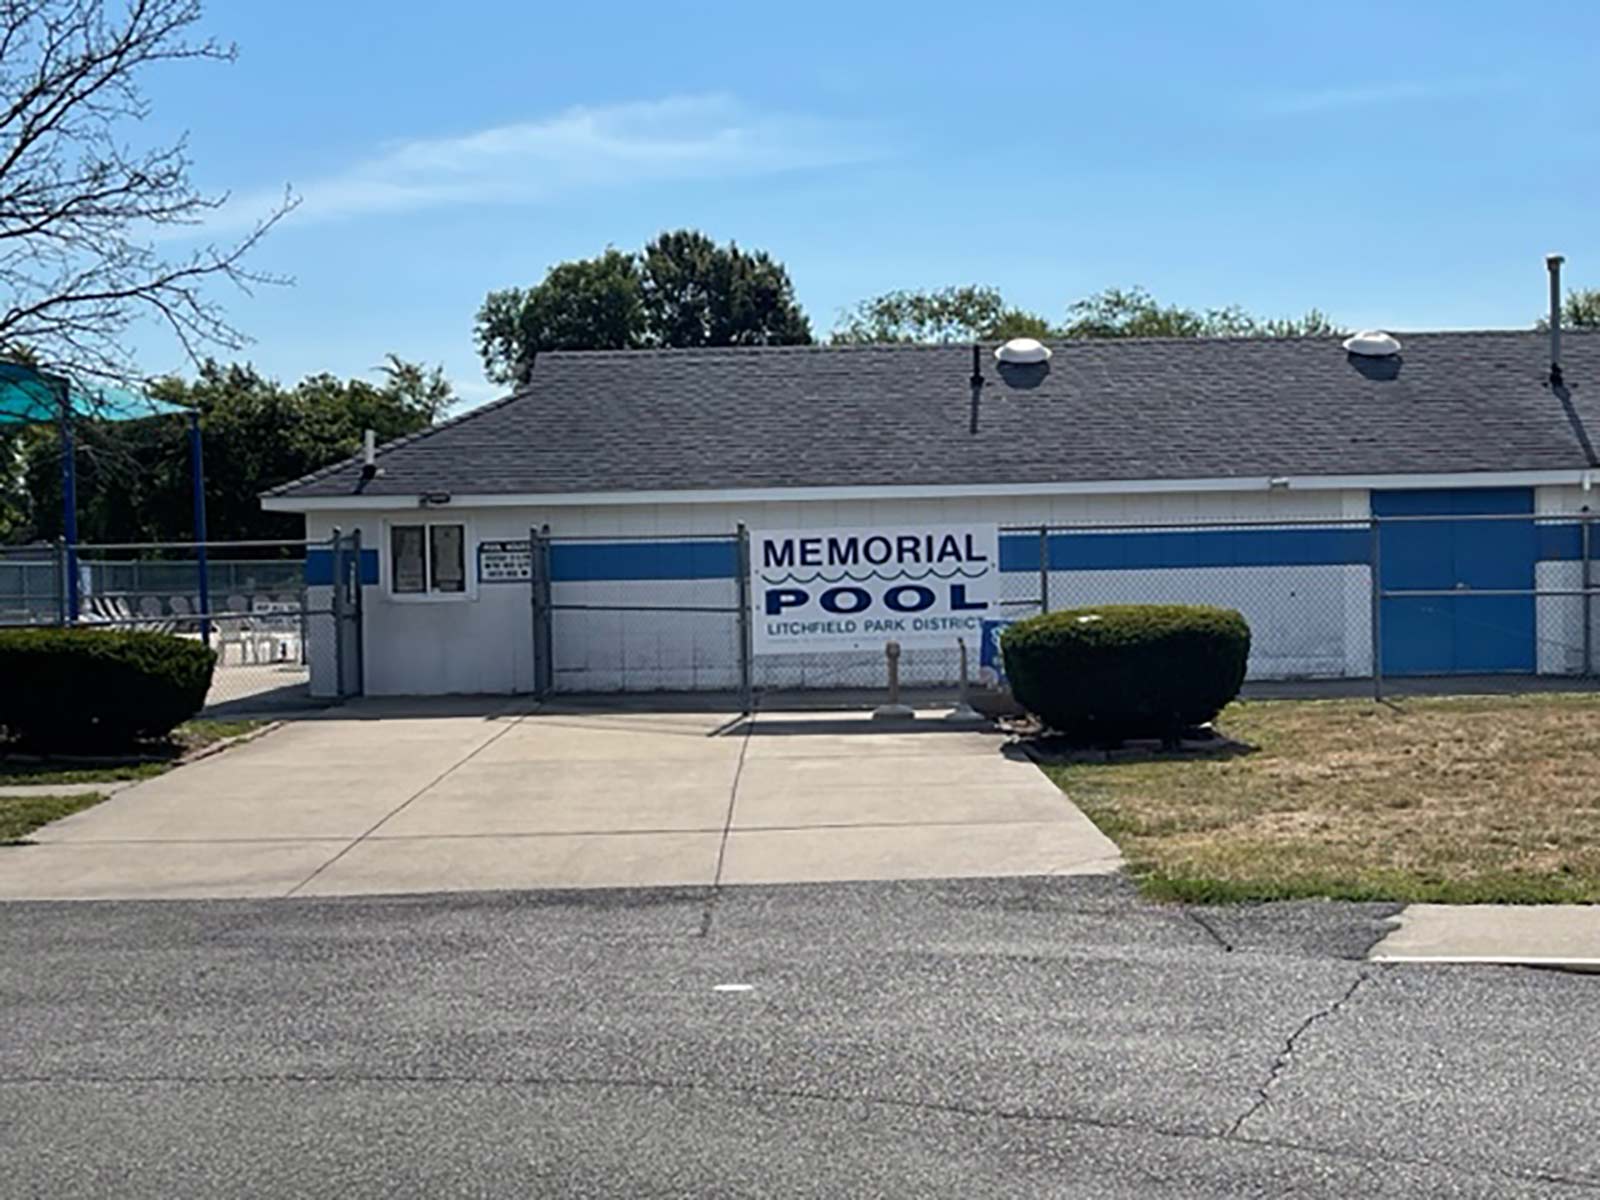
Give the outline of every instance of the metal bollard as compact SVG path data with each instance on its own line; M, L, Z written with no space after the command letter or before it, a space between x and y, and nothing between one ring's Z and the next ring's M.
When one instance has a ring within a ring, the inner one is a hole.
M875 708L872 715L874 720L907 719L914 718L915 714L911 707L902 703L900 699L899 674L899 662L901 647L897 642L891 641L885 645L889 693L887 702Z
M962 722L981 721L983 717L969 704L969 658L965 639L958 639L960 667L958 701L952 710L946 715L945 720Z

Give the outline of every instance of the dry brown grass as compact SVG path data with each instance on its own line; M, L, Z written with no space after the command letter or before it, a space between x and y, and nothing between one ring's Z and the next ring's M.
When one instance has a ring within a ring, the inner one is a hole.
M1352 898L1470 902L1600 901L1600 695L1406 699L1394 707L1367 701L1254 702L1231 705L1217 723L1229 737L1256 747L1253 753L1217 758L1174 757L1045 767L1046 771L1122 848L1149 891L1174 898L1212 900L1321 895Z

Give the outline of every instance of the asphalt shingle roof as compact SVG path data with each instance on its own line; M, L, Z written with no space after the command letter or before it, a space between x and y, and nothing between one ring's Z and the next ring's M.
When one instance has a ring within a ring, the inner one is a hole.
M1401 333L1400 361L1350 359L1334 339L1157 339L1057 342L1048 369L1003 367L983 347L979 430L970 434L970 346L768 348L542 354L528 386L512 396L379 450L382 475L359 488L359 461L351 460L267 493L284 496L529 494L846 486L928 485L1576 469L1592 464L1573 416L1600 436L1600 333L1568 331L1562 348L1572 413L1548 384L1548 338L1533 331Z

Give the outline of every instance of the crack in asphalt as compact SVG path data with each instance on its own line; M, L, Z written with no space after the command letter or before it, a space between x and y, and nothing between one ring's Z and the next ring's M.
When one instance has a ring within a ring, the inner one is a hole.
M1333 1016L1351 1000L1359 989L1375 975L1365 968L1338 998L1307 1016L1285 1041L1269 1070L1268 1076L1258 1088L1256 1097L1249 1107L1232 1122L1226 1134L1228 1138L1237 1138L1243 1125L1269 1102L1271 1090L1288 1068L1299 1040L1315 1025Z
M1485 1174L1520 1183L1538 1182L1600 1192L1600 1177L1563 1175L1535 1168L1522 1168L1482 1162L1469 1165L1412 1156L1370 1153L1285 1139L1238 1136L1238 1122L1228 1131L1022 1109L996 1108L938 1100L729 1084L712 1084L638 1077L572 1076L480 1076L438 1073L395 1074L375 1073L332 1074L289 1072L209 1075L156 1074L58 1074L31 1076L0 1076L0 1087L64 1084L211 1086L244 1085L346 1086L363 1084L543 1088L607 1088L626 1091L744 1096L752 1099L839 1105L854 1105L930 1112L971 1119L1059 1125L1104 1132L1148 1135L1171 1140L1221 1144L1253 1149L1289 1151L1363 1165L1404 1166L1474 1177ZM1345 1003L1370 976L1364 973L1340 999L1304 1022L1295 1036Z
M698 936L704 938L709 936L713 921L715 907L722 888L722 880L727 846L733 821L739 785L757 714L752 712L747 714L743 737L730 790L729 798L720 840L710 894L706 898L702 912Z
M1217 930L1208 920L1192 907L1184 906L1181 911L1189 920L1200 927L1224 952L1231 953L1235 950L1234 945L1221 935Z

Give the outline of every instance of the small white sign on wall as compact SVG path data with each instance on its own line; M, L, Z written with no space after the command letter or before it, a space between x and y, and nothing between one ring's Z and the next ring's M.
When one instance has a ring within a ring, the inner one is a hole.
M753 648L759 655L877 648L892 640L903 646L953 646L963 638L972 649L979 647L983 621L999 618L999 541L997 525L955 524L751 532L750 550Z
M479 583L484 584L526 582L531 581L531 552L529 540L513 540L479 541L477 549Z

